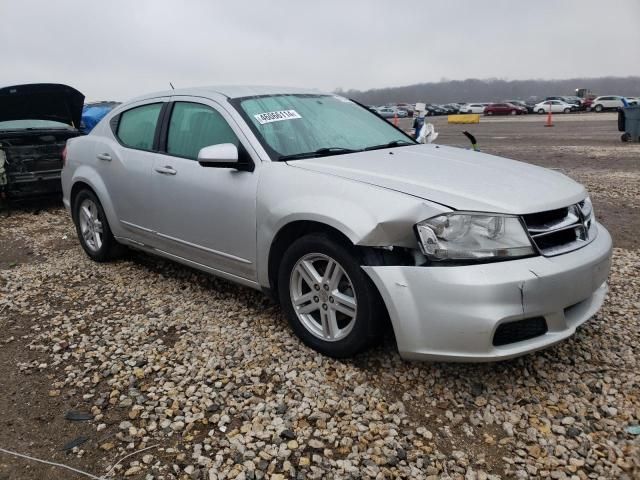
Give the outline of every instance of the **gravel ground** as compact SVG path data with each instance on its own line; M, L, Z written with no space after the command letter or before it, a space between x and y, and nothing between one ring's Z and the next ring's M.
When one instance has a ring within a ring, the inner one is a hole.
M0 446L70 465L98 476L107 473L119 458L151 446L119 463L109 477L144 479L424 478L485 479L509 478L640 479L640 435L633 433L640 420L640 267L638 240L615 249L609 294L604 308L569 340L547 350L498 364L408 363L400 359L391 340L352 361L337 361L321 356L300 343L286 325L279 308L268 303L262 294L138 252L112 264L93 264L80 249L67 213L53 206L35 214L27 209L0 220L0 424ZM615 239L638 208L638 170L621 173L613 170L602 176L593 161L587 168L562 167L591 187L597 204L632 205L627 216L611 223ZM0 479L84 478L76 474L0 454ZM82 444L63 453L62 448L72 440ZM89 419L81 422L63 419L70 414ZM500 153L500 143L486 149Z

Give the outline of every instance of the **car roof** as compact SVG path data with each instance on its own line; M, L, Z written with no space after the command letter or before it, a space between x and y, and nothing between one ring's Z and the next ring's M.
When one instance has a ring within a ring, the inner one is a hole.
M294 87L262 86L243 86L235 85L233 86L209 86L185 88L156 92L137 97L132 100L137 101L153 98L179 95L184 96L217 97L221 95L228 98L236 98L265 95L286 94L322 94L326 93L315 89L310 89Z

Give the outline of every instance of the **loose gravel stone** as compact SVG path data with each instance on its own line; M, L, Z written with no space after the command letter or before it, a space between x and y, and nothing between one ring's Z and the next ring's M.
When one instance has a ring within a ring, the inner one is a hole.
M280 311L261 294L162 260L134 252L112 264L93 264L75 243L61 252L50 247L51 238L76 235L64 211L43 212L40 219L51 227L42 235L36 235L25 214L18 213L11 221L19 220L14 233L47 259L0 271L0 328L18 317L30 319L30 348L43 354L41 360L16 366L24 373L44 372L53 378L51 390L90 405L95 425L106 465L127 454L152 445L160 445L119 469L117 475L170 479L366 478L463 479L532 478L623 479L640 478L640 437L625 430L640 419L640 301L640 252L615 248L609 294L603 309L571 338L550 349L506 362L476 365L404 362L391 342L349 361L326 358L305 347L288 329Z

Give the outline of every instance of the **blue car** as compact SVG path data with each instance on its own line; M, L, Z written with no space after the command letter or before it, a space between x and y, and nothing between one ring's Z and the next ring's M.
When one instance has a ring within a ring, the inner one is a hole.
M86 134L90 132L104 116L114 108L120 104L120 102L105 101L103 102L98 102L85 104L83 108L82 113L80 128L81 131Z

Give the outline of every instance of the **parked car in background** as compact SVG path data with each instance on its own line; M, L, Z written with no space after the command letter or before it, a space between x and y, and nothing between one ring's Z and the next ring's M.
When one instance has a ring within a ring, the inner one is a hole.
M528 113L532 113L532 109L530 109L526 102L519 100L503 100L502 103L509 103L524 108L527 112Z
M489 116L494 115L519 115L528 113L525 107L520 106L510 103L494 103L488 105L484 110L484 114Z
M27 84L7 87L0 89L0 158L6 170L7 184L4 188L10 198L61 193L60 174L63 162L63 151L68 139L82 135L78 128L80 124L84 95L70 86L59 84Z
M406 103L397 103L395 107L399 110L404 110L407 114L408 117L413 117L415 109L415 105Z
M431 104L427 104L426 106L427 116L437 116L444 115L447 113L444 109L437 105Z
M577 97L565 96L553 96L549 97L546 97L545 101L546 100L557 100L568 104L572 106L572 110L579 110L581 107L582 103L581 99Z
M485 108L485 105L480 103L467 103L469 104L465 104L460 107L460 113L483 113Z
M623 107L623 97L619 96L599 96L593 100L591 105L591 109L597 112L600 112L608 110L615 110Z
M441 105L438 105L439 108L443 110L445 114L449 115L458 113L459 109L455 106L452 104L445 104Z
M80 129L85 134L90 132L105 115L118 105L120 104L120 102L110 101L103 101L99 102L94 102L86 104L83 106Z
M552 113L569 113L576 108L574 105L558 100L547 100L534 105L534 111L540 114L547 113L551 110Z
M453 111L451 112L455 114L459 113L460 109L460 105L456 103L450 103L445 105Z
M569 337L601 308L606 294L612 247L610 233L595 220L592 204L584 187L561 173L491 155L443 145L418 144L403 132L353 102L314 90L267 87L211 87L162 92L140 97L113 110L89 135L69 140L62 178L65 207L70 211L81 247L92 260L100 262L115 258L124 245L170 259L267 293L278 299L293 332L309 347L332 357L350 357L378 342L388 318L402 358L493 362L551 346Z
M392 118L397 116L399 118L404 118L408 116L408 113L404 110L393 107L381 107L377 109L377 113L384 118Z

